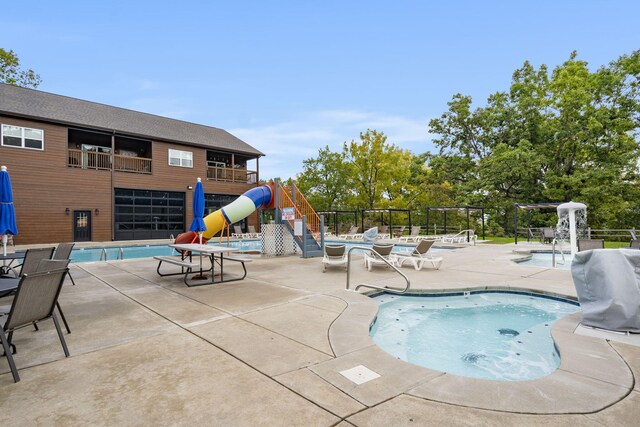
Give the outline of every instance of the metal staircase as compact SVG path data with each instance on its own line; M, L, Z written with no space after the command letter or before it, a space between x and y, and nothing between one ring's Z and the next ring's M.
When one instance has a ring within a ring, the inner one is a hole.
M277 190L279 194L277 198L277 209L282 217L282 222L291 233L299 247L300 247L305 258L319 256L323 255L324 236L322 232L323 226L321 219L303 195L295 185L288 187L283 186L278 182ZM296 231L296 223L298 223L298 228Z

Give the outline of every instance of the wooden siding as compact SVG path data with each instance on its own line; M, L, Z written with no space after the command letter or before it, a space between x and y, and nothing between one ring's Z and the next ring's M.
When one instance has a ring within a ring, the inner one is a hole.
M0 116L0 123L35 128L44 130L44 151L0 146L0 164L6 165L11 176L19 233L14 239L15 244L37 244L73 241L73 210L90 210L92 214L92 241L111 241L113 234L113 188L128 188L146 190L180 191L185 193L186 212L185 227L189 226L192 220L192 191L187 190L187 186L194 186L197 178L201 176L205 193L239 195L256 185L206 181L206 149L154 141L152 148L152 175L96 170L87 170L67 167L68 127ZM193 169L168 165L168 148L193 152ZM254 213L248 219L249 224L258 226L258 214ZM64 213L66 208L70 208L71 214ZM97 208L100 214L94 213Z

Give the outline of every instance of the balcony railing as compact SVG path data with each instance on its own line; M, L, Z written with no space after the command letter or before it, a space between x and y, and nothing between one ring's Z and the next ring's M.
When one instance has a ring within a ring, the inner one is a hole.
M207 179L213 181L219 181L240 183L247 184L257 184L257 172L244 169L229 168L213 166L207 166Z
M152 174L152 159L148 158L127 156L117 155L117 153L114 157L114 170L117 171L129 172L147 174Z
M68 149L68 166L85 169L107 170L111 170L111 154L92 151L73 149Z
M112 170L112 154L108 153L74 149L68 149L68 166L76 168L102 170ZM152 170L152 159L140 157L136 157L117 155L113 155L113 170L118 171L146 174L151 174Z

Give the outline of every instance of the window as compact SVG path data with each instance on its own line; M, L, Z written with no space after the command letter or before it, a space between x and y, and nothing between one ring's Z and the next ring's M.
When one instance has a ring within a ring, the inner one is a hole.
M3 124L2 127L2 145L22 148L42 150L44 149L44 131L39 129L35 129Z
M183 151L179 150L169 149L169 165L176 166L185 167L189 167L189 168L193 167L193 153L188 151Z

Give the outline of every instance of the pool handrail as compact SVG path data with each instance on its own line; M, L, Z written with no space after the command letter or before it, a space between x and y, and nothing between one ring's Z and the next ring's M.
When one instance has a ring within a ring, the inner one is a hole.
M556 268L557 263L556 262L555 251L556 253L556 244L560 243L559 242L555 237L552 241L552 268ZM563 266L566 262L563 250L562 251L562 247L560 244L560 253L562 257L562 264Z
M361 284L355 287L355 291L358 291L362 287L366 287L376 289L395 294L404 294L410 290L410 282L409 278L390 262L379 254L378 252L369 247L359 246L353 246L348 250L347 257L347 267L346 290L350 290L350 276L351 254L353 250L357 249L367 251L374 254L374 256L380 259L404 278L406 285L403 290L397 290L385 287L381 287L367 284Z

